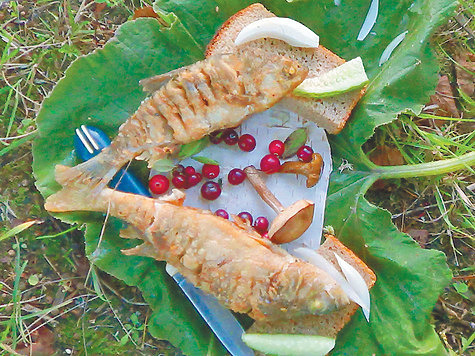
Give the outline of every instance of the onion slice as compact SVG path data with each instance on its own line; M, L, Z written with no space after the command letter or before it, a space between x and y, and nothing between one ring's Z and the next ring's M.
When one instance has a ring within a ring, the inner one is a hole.
M282 40L293 46L311 48L319 46L319 36L303 24L289 18L273 17L255 21L244 27L237 36L234 42L237 45L258 39L267 37Z
M371 4L366 17L358 35L357 40L359 41L363 41L369 33L373 27L376 21L378 15L379 7L379 0L372 0Z
M366 303L364 299L362 299L343 275L334 267L332 263L327 260L322 256L313 250L305 247L300 247L295 249L291 252L294 256L298 257L314 265L322 270L332 277L347 295L349 299L362 307L364 312L365 309L369 311L370 305ZM359 275L356 269L355 272ZM352 266L349 267L353 268Z
M334 254L342 271L351 287L362 300L366 307L362 307L364 315L369 323L370 309L369 310L370 303L370 296L368 288L366 283L360 273L352 266L337 254L334 251Z
M400 34L391 41L388 45L383 52L379 61L379 67L383 64L388 60L391 55L393 51L404 39L408 32L409 31L404 31L404 32Z

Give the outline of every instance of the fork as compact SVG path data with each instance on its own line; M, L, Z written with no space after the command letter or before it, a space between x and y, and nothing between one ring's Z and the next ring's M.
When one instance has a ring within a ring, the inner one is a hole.
M74 145L77 157L82 161L86 161L97 155L99 153L106 147L110 145L111 141L104 132L97 128L92 126L81 125L80 127L75 130ZM148 190L140 181L140 180L126 169L120 169L109 184L109 187L120 191L142 195L149 197L152 197Z

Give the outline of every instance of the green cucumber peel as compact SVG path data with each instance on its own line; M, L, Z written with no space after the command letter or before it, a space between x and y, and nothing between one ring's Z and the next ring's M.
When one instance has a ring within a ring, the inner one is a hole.
M306 79L293 91L294 95L311 98L321 98L334 96L355 90L361 88L366 85L369 81L364 68L363 63L360 57L357 57L319 76Z
M286 356L324 356L335 347L335 339L316 335L281 334L258 334L246 333L242 335L242 340L250 347L258 351L273 355Z

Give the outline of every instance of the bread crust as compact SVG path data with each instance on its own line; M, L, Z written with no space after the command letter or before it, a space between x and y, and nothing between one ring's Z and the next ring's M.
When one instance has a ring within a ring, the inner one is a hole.
M275 15L266 9L262 4L258 3L254 3L243 9L237 12L226 20L217 31L214 36L208 44L206 48L205 55L207 57L213 54L216 49L216 47L221 41L222 37L227 31L239 18L247 16L252 13L258 12L262 12L263 14L262 18L271 17L275 17Z
M319 253L332 252L336 252L348 262L352 262L351 264L362 274L368 287L371 288L375 284L376 280L376 276L372 270L351 250L347 247L333 235L327 234L325 236L326 240L322 245L319 250Z
M255 322L248 331L252 333L293 334L300 334L317 335L335 338L340 330L346 325L359 307L356 303L352 302L350 304L332 313L318 316L314 315L305 316L297 319L291 320L268 322ZM348 248L333 235L325 235L326 239L317 252L334 265L337 269L341 271L334 255L335 252L342 258L356 269L363 277L370 290L376 281L376 276L370 268Z

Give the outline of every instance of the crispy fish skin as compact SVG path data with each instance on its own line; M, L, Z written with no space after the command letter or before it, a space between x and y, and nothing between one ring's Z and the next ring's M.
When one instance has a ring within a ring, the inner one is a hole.
M275 56L272 61L264 60L252 54L224 54L216 55L182 68L141 81L145 90L152 91L151 96L144 100L135 113L119 129L118 134L109 147L105 148L99 155L77 166L71 171L70 182L83 176L95 179L99 190L107 184L121 167L134 158L148 160L150 166L157 160L177 150L180 145L197 140L214 131L225 128L237 126L251 114L263 111L271 107L301 83L307 75L307 71L296 62L283 56Z
M67 184L60 192L48 198L45 205L47 210L54 212L81 210L108 212L113 216L123 219L131 225L120 236L143 239L144 243L132 249L123 251L126 255L140 255L166 261L172 265L194 285L216 296L222 304L236 312L247 313L256 320L270 320L291 318L302 315L327 313L349 303L348 297L330 276L313 265L298 259L243 226L216 216L209 211L181 206L184 197L161 199L154 199L104 188L98 195L91 194L87 180L70 185L67 179L70 167L56 166L56 180L63 185Z

